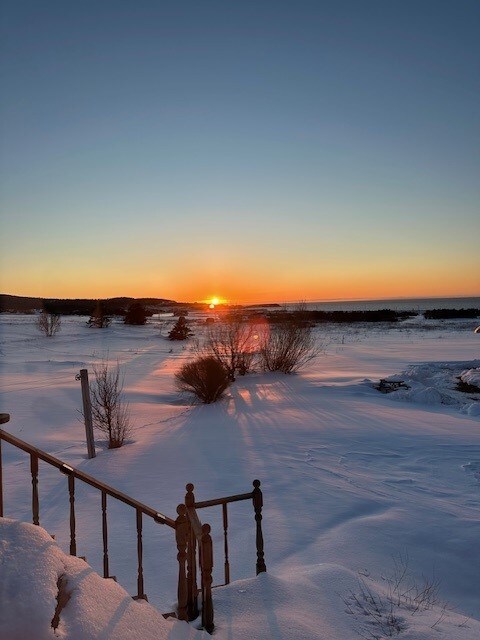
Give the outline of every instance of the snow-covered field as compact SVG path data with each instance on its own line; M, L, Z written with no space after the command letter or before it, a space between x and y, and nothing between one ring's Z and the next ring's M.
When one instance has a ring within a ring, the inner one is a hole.
M228 509L232 585L214 590L216 636L232 640L258 638L348 640L358 637L386 637L391 630L406 639L480 637L480 420L477 395L456 390L459 374L466 383L475 384L480 366L480 334L474 334L475 322L410 320L395 326L324 326L317 330L326 351L298 375L254 374L237 380L220 404L196 407L175 391L173 373L191 356L188 345L165 340L169 320L157 320L141 328L116 323L104 330L86 328L85 318L64 318L60 334L47 339L34 330L34 317L2 314L0 318L1 411L12 414L6 430L172 517L183 498L185 483L194 482L197 500L250 491L253 478L260 478L264 495L264 538L268 574L255 579L254 519L250 503L235 503ZM79 384L74 375L106 357L125 366L125 389L135 427L132 441L119 450L108 451L97 442L97 458L87 460ZM145 521L144 529L145 583L149 601L162 612L172 611L176 593L176 551L171 530ZM129 593L135 593L136 567L135 513L109 501L110 570ZM68 553L68 496L65 477L42 464L40 470L40 523ZM31 520L29 459L24 453L3 444L5 516L26 521ZM102 568L101 514L99 498L95 491L77 484L77 549L97 572ZM408 565L405 585L438 584L437 603L425 602L420 608L397 596L392 625L388 623L392 586L399 565ZM220 509L202 510L201 517L213 525L215 551L215 582L223 582L223 535ZM381 395L371 383L388 377L404 380L410 389ZM105 630L101 638L124 637Z

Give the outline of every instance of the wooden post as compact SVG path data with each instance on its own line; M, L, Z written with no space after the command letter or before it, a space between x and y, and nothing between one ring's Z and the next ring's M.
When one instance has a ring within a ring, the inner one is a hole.
M213 558L212 540L210 534L211 528L209 524L204 524L202 527L201 550L202 592L203 597L202 608L202 625L209 634L213 633L214 625L214 616L212 596L212 580Z
M103 551L103 577L106 578L110 577L109 574L109 568L108 545L108 533L107 510L107 495L103 489L101 494L102 514L102 529Z
M142 519L142 511L137 508L136 513L137 535L137 562L138 560L137 569L137 595L132 599L139 600L148 600L148 599L144 591L143 562L143 537L142 532L143 528Z
M30 455L30 462L32 481L32 521L34 525L39 525L39 505L38 482L38 469L39 471L38 456L32 453Z
M187 610L188 602L188 590L186 574L187 547L188 521L186 513L186 508L184 504L180 504L177 508L177 512L178 516L175 522L176 525L175 530L176 543L178 552L177 559L179 564L178 585L178 611L177 615L179 620L188 620L188 614Z
M94 439L92 414L90 396L90 392L88 378L88 370L83 368L80 372L80 377L82 392L83 408L83 412L85 424L88 459L93 458L96 456Z
M256 571L257 575L262 572L266 572L266 567L264 559L264 545L261 521L262 521L262 516L263 498L262 491L259 489L261 482L257 479L253 481L254 488L252 494L253 504L255 513L256 527L256 542L257 554Z
M197 571L196 557L197 541L193 528L188 521L187 554L187 587L188 591L187 602L187 608L188 618L190 621L196 619L199 613L198 604ZM194 507L195 502L195 498L193 493L194 485L190 483L186 485L185 507Z
M75 556L77 552L76 543L76 532L75 509L75 479L73 475L69 473L68 478L69 499L70 507L70 555Z
M223 522L224 536L224 571L225 583L227 586L230 582L230 569L229 560L228 537L228 521L227 502L222 505Z

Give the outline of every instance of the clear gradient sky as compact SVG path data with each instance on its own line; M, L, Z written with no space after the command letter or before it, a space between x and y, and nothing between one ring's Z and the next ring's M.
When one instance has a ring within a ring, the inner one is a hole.
M1 21L1 293L64 297L152 296L194 301L216 295L235 302L462 295L480 295L480 2L476 0L269 0L217 1L77 0L4 0Z

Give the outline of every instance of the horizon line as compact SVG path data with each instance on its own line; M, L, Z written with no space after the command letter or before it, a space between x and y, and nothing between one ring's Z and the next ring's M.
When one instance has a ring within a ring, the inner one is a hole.
M288 304L299 304L303 303L310 304L319 303L352 302L363 302L419 300L461 299L476 298L480 298L480 291L479 293L470 295L403 296L395 297L384 297L372 298L368 297L354 298L320 298L285 300L281 301L243 302L234 302L227 299L223 302L215 306L259 306L276 304L281 306ZM209 304L210 300L180 301L160 296L146 295L137 297L126 295L117 295L106 297L63 297L0 293L2 295L23 298L37 298L43 300L47 299L70 300L111 300L117 298L130 298L134 300L150 298L160 300L165 300L177 304Z

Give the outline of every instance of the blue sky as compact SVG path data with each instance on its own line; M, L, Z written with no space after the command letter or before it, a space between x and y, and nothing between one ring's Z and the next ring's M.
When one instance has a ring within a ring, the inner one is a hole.
M154 295L191 300L217 295L236 301L475 294L480 294L479 129L480 3L431 1L269 2L4 2L0 69L4 96L1 107L2 271L0 289L7 293L68 296Z

